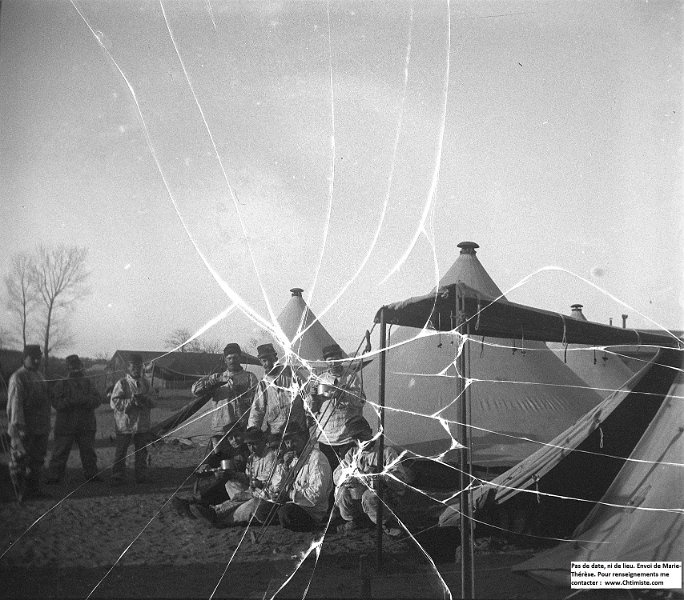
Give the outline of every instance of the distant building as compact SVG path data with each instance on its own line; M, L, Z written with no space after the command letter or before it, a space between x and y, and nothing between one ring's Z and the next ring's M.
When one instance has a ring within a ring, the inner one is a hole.
M144 364L145 376L152 381L154 387L160 389L174 389L178 390L189 389L195 381L206 375L223 370L224 366L223 354L186 352L167 352L127 350L117 350L106 366L107 386L112 385L125 374L128 358L132 354L141 354Z

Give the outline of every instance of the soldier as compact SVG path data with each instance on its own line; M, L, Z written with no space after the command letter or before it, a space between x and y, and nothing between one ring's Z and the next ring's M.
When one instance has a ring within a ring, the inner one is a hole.
M131 354L128 359L127 370L127 375L115 383L111 396L110 405L114 411L116 434L116 448L114 462L112 469L113 474L111 484L116 485L125 482L126 456L127 450L132 441L135 448L135 477L137 483L144 483L148 480L146 476L147 464L147 445L150 440L149 432L151 410L156 393L149 382L142 376L143 362L140 354Z
M272 344L268 343L257 347L258 355L264 369L265 374L259 384L249 417L248 428L262 429L272 435L280 435L289 422L296 422L303 429L306 425L306 417L302 398L302 394L308 378L303 369L295 370L290 366L277 364L277 353Z
M94 447L96 431L96 421L94 409L101 404L101 398L90 379L85 376L82 362L78 356L74 354L66 357L68 377L57 382L52 391L52 404L57 412L54 431L55 447L49 466L50 476L45 483L52 484L60 483L64 475L67 462L74 440L78 446L85 478L87 482L100 482L104 481L98 474L97 457Z
M209 505L205 502L186 502L188 515L219 527L247 523L253 518L262 523L268 516L273 506L270 500L278 495L270 483L276 467L277 453L267 445L267 439L263 432L254 428L244 433L244 441L251 453L247 465L245 473L239 473L229 479L225 485L229 499L219 504ZM182 515L182 500L173 504Z
M8 431L10 438L10 456L9 465L11 478L19 501L30 498L50 498L40 490L40 475L46 455L50 426L50 402L46 382L38 370L43 356L39 345L26 345L23 354L23 366L13 373L9 381L7 410L8 420Z
M335 484L335 502L345 523L338 527L338 532L346 533L366 526L369 520L375 525L378 520L378 509L380 502L377 490L377 483L380 477L384 486L383 503L387 507L383 512L383 529L386 534L393 537L401 535L401 531L392 515L398 506L400 497L404 495L407 483L411 482L411 473L404 467L395 449L387 446L383 450L383 458L384 472L378 474L378 457L373 438L371 427L362 416L351 421L348 426L357 443L354 447L350 448L333 473L333 480Z
M242 354L240 346L236 343L228 343L224 349L224 358L226 366L226 371L201 378L192 387L192 394L198 397L207 394L211 394L214 405L212 420L211 434L214 448L218 447L226 435L236 423L246 423L258 383L257 377L252 373L243 369L241 364Z
M311 394L307 399L308 408L315 417L319 438L319 446L334 470L349 448L354 447L356 443L347 426L351 420L362 416L365 399L357 374L348 367L342 366L343 352L336 343L323 348L323 359L330 364L328 370L318 377L318 387L311 390Z
M271 484L273 489L279 491L277 499L281 505L276 512L282 527L293 531L312 531L324 521L329 505L329 500L333 487L331 468L327 458L316 446L308 440L308 430L303 430L295 423L290 423L283 435L283 443L286 451L282 461L275 473Z

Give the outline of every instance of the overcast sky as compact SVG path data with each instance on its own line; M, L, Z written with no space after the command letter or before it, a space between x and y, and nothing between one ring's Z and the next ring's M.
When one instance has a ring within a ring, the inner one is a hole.
M41 243L86 245L93 294L76 307L70 322L75 344L59 352L87 355L124 348L161 350L171 329L201 327L235 301L265 324L278 314L296 286L330 332L349 352L354 351L380 305L427 292L456 259L460 240L479 242L478 258L504 292L541 268L556 265L589 281L555 270L542 271L507 296L512 300L563 313L579 301L589 319L604 323L627 312L629 326L682 328L684 297L682 290L682 3L673 1L320 2L123 1L3 1L0 14L0 252L3 275L12 254ZM258 327L237 310L207 335L248 346ZM0 326L12 326L3 305Z

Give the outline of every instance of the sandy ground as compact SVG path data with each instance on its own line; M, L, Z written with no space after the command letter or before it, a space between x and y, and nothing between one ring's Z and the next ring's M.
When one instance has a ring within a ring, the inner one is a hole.
M437 548L421 547L410 538L397 540L384 538L382 567L377 569L377 542L374 530L345 535L330 530L311 533L295 533L282 530L279 526L217 529L175 514L169 502L174 493L188 498L194 479L192 473L201 456L203 448L184 449L174 444L161 444L152 450L151 481L145 484L129 483L120 487L109 486L109 473L105 470L106 483L84 484L77 452L72 451L65 483L47 488L54 498L17 504L8 481L3 477L0 501L0 577L3 597L51 598L74 597L184 597L281 598L415 598L460 597L460 565L443 543ZM510 572L510 567L530 557L535 549L481 539L476 556L476 589L478 598L558 599L567 597L572 590L554 590ZM103 406L97 413L101 428L97 448L101 469L112 463L114 448L109 438L111 413Z

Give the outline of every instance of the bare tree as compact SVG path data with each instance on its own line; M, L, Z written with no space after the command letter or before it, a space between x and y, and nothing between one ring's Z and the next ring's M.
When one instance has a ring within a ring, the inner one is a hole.
M206 353L215 354L221 354L223 349L223 343L216 339L206 339L204 340L200 340L201 351Z
M184 328L177 328L166 338L165 343L166 347L176 349L181 352L216 353L221 353L223 348L220 341L213 339L203 339L199 338L188 341L193 335L190 329Z
M29 317L36 307L37 297L32 276L35 266L35 257L27 252L21 252L12 256L9 274L4 277L7 293L7 301L6 306L15 317L15 326L20 334L14 341L18 341L24 347L27 343L27 338L30 332Z
M177 328L171 332L165 341L166 347L176 349L181 352L201 352L202 350L199 341L197 340L188 341L193 335L189 329L183 328Z
M40 244L36 251L35 261L31 270L30 281L37 293L38 301L41 307L43 335L44 373L48 370L49 352L53 348L63 344L60 334L65 335L64 315L73 309L75 303L91 292L85 285L89 274L86 267L87 248L61 245L50 249ZM50 340L54 330L56 339Z

